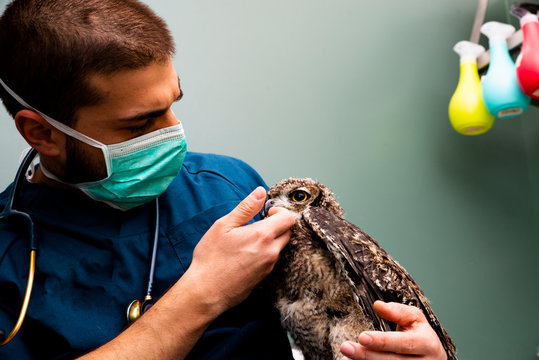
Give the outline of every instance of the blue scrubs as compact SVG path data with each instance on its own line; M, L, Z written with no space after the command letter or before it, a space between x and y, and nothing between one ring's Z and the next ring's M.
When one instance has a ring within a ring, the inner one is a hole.
M133 299L143 299L146 291L154 229L154 202L123 213L75 193L26 182L15 201L15 207L29 213L33 218L39 248L34 286L25 321L19 334L7 345L0 348L0 359L49 359L72 358L94 349L114 338L126 327L126 308ZM169 188L160 198L160 220L158 249L153 296L157 299L184 273L191 263L193 249L212 223L230 211L257 186L265 184L258 174L243 162L228 157L188 152L181 172ZM279 324L278 314L260 290L256 290L246 301L217 318L190 353L188 359L293 359L287 338ZM9 333L17 319L26 287L29 261L28 228L11 220L0 224L0 328ZM5 206L9 188L0 195L0 206Z

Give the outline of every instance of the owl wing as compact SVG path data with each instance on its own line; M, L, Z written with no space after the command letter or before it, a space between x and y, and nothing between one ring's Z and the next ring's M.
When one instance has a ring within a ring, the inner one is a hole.
M344 219L339 217L325 209L318 207L310 207L302 214L306 222L328 247L343 267L352 284L358 300L379 330L389 330L388 322L378 317L373 308L374 300L382 300L386 302L396 302L415 306L421 309L442 343L450 359L456 359L455 354L456 349L452 340L435 315L429 303L422 290L407 271L399 264L371 237L356 226Z

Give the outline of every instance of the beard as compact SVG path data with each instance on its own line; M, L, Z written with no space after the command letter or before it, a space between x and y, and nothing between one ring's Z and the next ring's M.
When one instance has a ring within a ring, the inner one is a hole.
M96 181L101 180L107 177L106 166L102 155L97 159L91 156L90 155L87 150L85 151L82 143L78 140L68 136L66 140L66 161L62 177L63 181L73 184Z

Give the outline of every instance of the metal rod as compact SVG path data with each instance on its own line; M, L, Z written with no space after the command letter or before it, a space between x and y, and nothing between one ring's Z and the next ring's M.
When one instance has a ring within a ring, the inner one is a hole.
M470 38L470 41L475 43L479 43L480 35L480 29L483 23L485 18L488 5L488 0L479 0L474 21Z

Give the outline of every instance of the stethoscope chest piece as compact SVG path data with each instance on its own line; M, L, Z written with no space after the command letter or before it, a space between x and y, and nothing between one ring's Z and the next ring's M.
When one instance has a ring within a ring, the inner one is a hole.
M132 301L127 308L127 314L126 312L127 320L128 324L130 325L140 318L140 316L151 308L155 302L151 297L152 296L147 296L144 301L136 300Z

